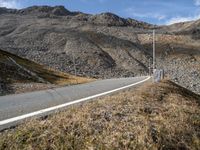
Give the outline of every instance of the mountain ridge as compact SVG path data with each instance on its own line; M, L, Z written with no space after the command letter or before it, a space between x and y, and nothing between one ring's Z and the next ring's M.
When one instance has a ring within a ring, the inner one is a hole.
M0 14L0 48L17 55L34 61L52 68L59 71L63 71L68 73L75 74L75 68L78 75L83 76L99 78L126 77L150 74L149 67L152 69L152 55L152 29L156 29L156 52L157 68L164 69L167 76L175 82L195 92L200 93L200 79L198 67L199 65L198 61L200 57L200 34L198 21L169 26L155 26L132 19L125 19L111 13L104 13L93 15L77 12L71 12L62 7L48 7L32 7L22 10L23 14L11 13ZM51 12L56 9L59 9L59 11L67 13L63 16L61 12L56 15ZM5 9L8 11L15 11ZM191 30L184 30L189 28ZM29 12L27 14L23 12Z
M26 15L35 15L39 17L54 17L58 16L62 17L69 16L76 16L80 18L81 20L80 16L81 14L83 18L91 23L96 24L100 24L110 26L135 26L138 24L140 27L145 26L146 28L154 26L150 24L145 22L135 20L130 18L126 19L118 16L118 15L108 12L93 15L91 14L87 14L80 12L75 11L71 11L67 10L64 6L53 6L55 7L47 6L32 6L30 7L29 7L21 9L8 9L4 7L0 7L0 14L7 14Z

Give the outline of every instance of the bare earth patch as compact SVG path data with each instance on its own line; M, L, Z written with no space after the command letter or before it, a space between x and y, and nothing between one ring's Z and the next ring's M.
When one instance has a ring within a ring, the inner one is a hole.
M177 85L170 81L162 81L161 83L153 84L149 83L135 90L131 89L123 92L102 98L96 101L89 102L79 105L73 106L64 111L48 117L44 119L36 119L30 120L14 129L0 133L0 149L78 149L121 149L154 150L161 149L165 150L172 149L187 149L198 150L200 146L200 111L199 107L200 101L200 96L193 93Z

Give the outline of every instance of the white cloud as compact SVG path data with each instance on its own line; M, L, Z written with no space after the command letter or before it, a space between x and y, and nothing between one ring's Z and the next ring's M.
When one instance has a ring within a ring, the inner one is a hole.
M193 16L177 16L170 19L166 21L166 24L169 25L176 23L184 22L197 20L200 19L200 13L197 14ZM200 0L194 0L195 7L196 6L200 6Z
M196 6L200 6L200 0L194 0Z
M166 16L162 14L154 13L140 13L136 12L133 8L129 8L125 10L127 14L128 12L129 16L143 18L154 18L160 20L162 20L166 18Z
M17 0L0 0L0 7L13 8L20 8L21 7L19 1Z
M181 17L179 16L172 18L166 22L167 25L174 24L174 23L178 23L182 22L191 21L195 20L200 19L200 14L197 15L192 17Z

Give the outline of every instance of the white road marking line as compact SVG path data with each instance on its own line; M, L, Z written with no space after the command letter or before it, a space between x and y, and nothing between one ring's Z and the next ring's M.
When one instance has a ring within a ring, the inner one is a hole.
M19 116L4 120L0 121L0 126L3 125L21 120L31 117L45 113L59 109L70 105L78 103L89 100L95 98L109 94L114 92L128 88L133 86L144 82L150 79L151 78L149 75L149 77L143 80L126 86L112 90L102 93L91 96L77 100L63 104L59 105L44 109L30 113Z

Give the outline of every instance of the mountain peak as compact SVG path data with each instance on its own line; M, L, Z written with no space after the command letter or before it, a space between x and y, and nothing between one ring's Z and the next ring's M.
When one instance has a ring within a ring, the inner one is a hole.
M127 19L120 17L117 15L110 12L107 12L94 15L90 15L79 12L71 12L68 10L63 6L53 6L55 7L49 6L32 6L27 8L16 10L18 9L13 9L1 8L0 6L0 14L11 14L28 15L32 15L40 17L62 16L76 16L75 20L76 19L85 21L85 20L89 22L90 23L97 25L114 26L130 26L142 28L147 28L153 26L147 23L146 23L131 19Z
M124 26L126 24L126 20L112 13L108 12L104 13L98 14L97 15L91 16L90 20L91 18L91 22L92 21L96 24L100 24L109 25L114 26L112 25L116 26L114 25L119 26Z
M101 25L114 26L131 26L136 27L147 28L153 26L153 25L143 22L138 21L133 19L126 19L118 16L118 15L108 12L104 13L103 13L91 16L90 19L91 22L95 24Z
M64 16L69 15L72 13L63 6L55 6L53 7L49 6L32 6L27 8L16 10L18 9L9 9L4 7L0 7L0 14L10 13L13 14L20 14L27 15L32 14L36 15L45 14L50 14L58 16Z
M71 14L72 13L68 10L64 8L66 7L62 6L57 6L53 7L47 6L31 6L33 7L29 7L24 9L19 10L20 13L25 14L45 13L52 14L60 16L63 16Z

